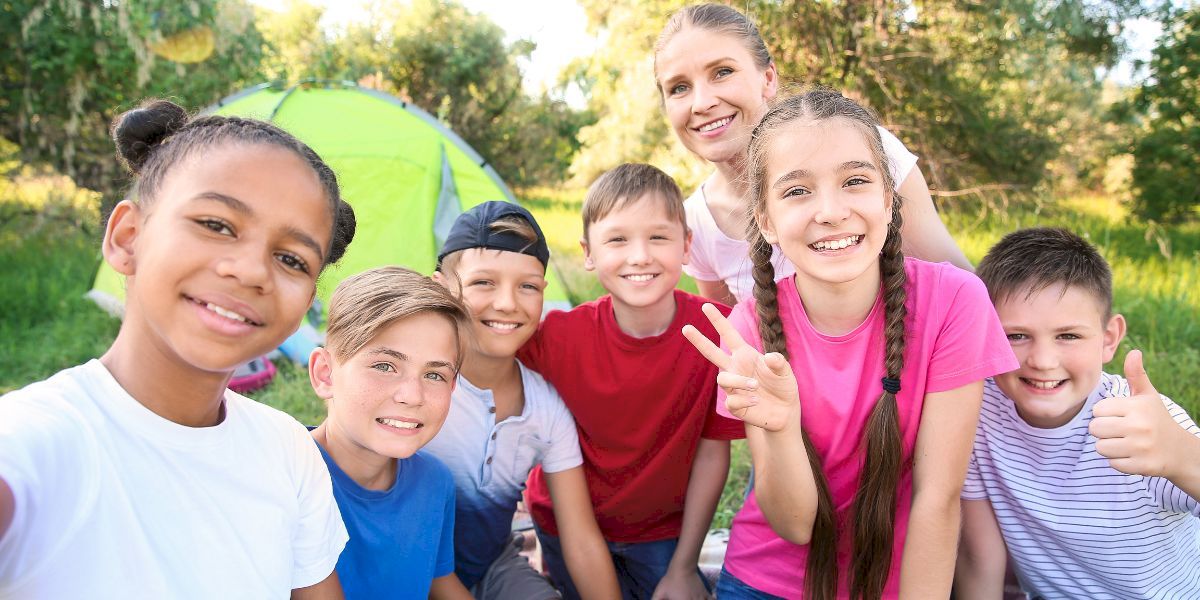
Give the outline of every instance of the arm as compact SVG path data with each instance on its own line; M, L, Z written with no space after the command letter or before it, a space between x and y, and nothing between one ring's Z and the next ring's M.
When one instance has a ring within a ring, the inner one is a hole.
M324 580L316 584L302 588L293 589L291 593L292 600L341 600L344 598L342 589L336 571L334 571Z
M429 596L430 600L474 600L470 592L461 582L455 573L451 572L450 574L435 578L432 581Z
M898 191L904 199L902 214L904 221L902 236L904 253L931 262L947 262L972 272L973 268L948 232L935 207L926 182L919 168L914 167L908 176L899 186Z
M809 544L816 515L817 499L816 484L801 433L799 410L794 417L787 419L787 425L778 431L769 431L747 422L746 433L754 470L754 494L759 507L774 532L787 541L799 545Z
M952 390L926 394L915 448L913 474L913 494L906 541L901 561L900 597L904 599L944 598L949 596L954 571L961 513L960 493L965 479L982 400L982 381L977 381Z
M989 500L962 500L962 531L954 577L954 597L960 600L996 600L1002 598L1007 562L1006 546Z
M715 440L702 438L699 442L696 455L692 465L685 497L683 520L680 536L666 575L657 587L653 596L654 600L662 600L680 598L710 598L697 572L699 555L727 478L730 461L730 442L726 440Z
M700 296L719 302L731 307L737 304L737 300L732 293L725 281L713 281L698 279L694 279Z
M554 473L544 473L559 531L564 560L572 579L584 598L618 599L621 595L611 556L595 518L582 466L578 466Z

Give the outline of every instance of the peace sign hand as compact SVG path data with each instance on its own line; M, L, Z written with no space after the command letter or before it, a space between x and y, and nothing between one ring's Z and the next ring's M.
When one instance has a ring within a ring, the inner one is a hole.
M762 354L746 342L727 319L711 304L705 303L702 309L718 333L724 346L730 349L729 355L690 324L683 328L683 333L704 357L720 369L716 382L728 394L724 404L730 413L746 422L768 431L775 432L800 425L800 407L797 381L787 360L779 353Z

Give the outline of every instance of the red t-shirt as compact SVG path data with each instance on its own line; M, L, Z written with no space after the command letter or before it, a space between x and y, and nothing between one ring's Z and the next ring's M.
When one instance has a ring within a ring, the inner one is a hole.
M689 322L717 344L720 338L700 309L705 299L675 290L676 312L673 323L659 336L638 339L622 332L616 321L609 295L567 311L549 312L536 335L522 349L518 357L554 385L576 420L584 470L597 520L606 541L645 542L679 537L689 474L700 438L727 440L744 438L743 423L715 413L717 370L681 334L682 327ZM531 515L541 529L558 536L549 496L540 467L530 474L527 498ZM717 304L722 313L728 315L730 308Z

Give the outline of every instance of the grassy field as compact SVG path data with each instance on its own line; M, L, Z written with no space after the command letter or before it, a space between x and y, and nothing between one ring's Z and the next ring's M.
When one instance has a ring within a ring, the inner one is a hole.
M112 341L120 324L83 298L99 261L98 197L88 191L78 190L62 177L37 176L27 173L0 182L0 394L101 354ZM1158 389L1178 401L1194 416L1200 414L1200 390L1186 382L1200 380L1200 223L1165 228L1131 219L1121 204L1105 197L1081 196L1052 202L997 207L968 203L945 207L945 219L961 247L974 262L1004 233L1030 225L1061 225L1087 235L1102 251L1113 267L1116 284L1114 308L1128 319L1130 333L1109 370L1119 373L1125 352L1136 347L1146 352L1146 366ZM578 210L581 193L532 190L524 196L549 237L554 260L575 302L586 301L603 293L593 275L582 269ZM255 397L290 413L304 423L316 423L323 417L323 407L311 392L304 369L282 362L276 382ZM714 524L725 527L740 503L746 482L748 458L744 445L735 444L734 466ZM691 280L680 285L694 292Z

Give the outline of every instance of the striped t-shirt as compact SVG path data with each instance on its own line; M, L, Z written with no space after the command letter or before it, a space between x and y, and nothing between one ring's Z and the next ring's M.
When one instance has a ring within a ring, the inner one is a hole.
M1054 429L1039 429L1025 423L991 378L986 381L979 425L962 498L990 501L1022 587L1031 598L1154 599L1200 598L1200 504L1165 478L1123 474L1111 467L1108 460L1095 451L1096 438L1087 432L1094 404L1104 398L1130 395L1128 384L1122 377L1105 373L1078 415L1065 425ZM1200 429L1179 406L1163 396L1163 401L1175 421L1199 437Z

